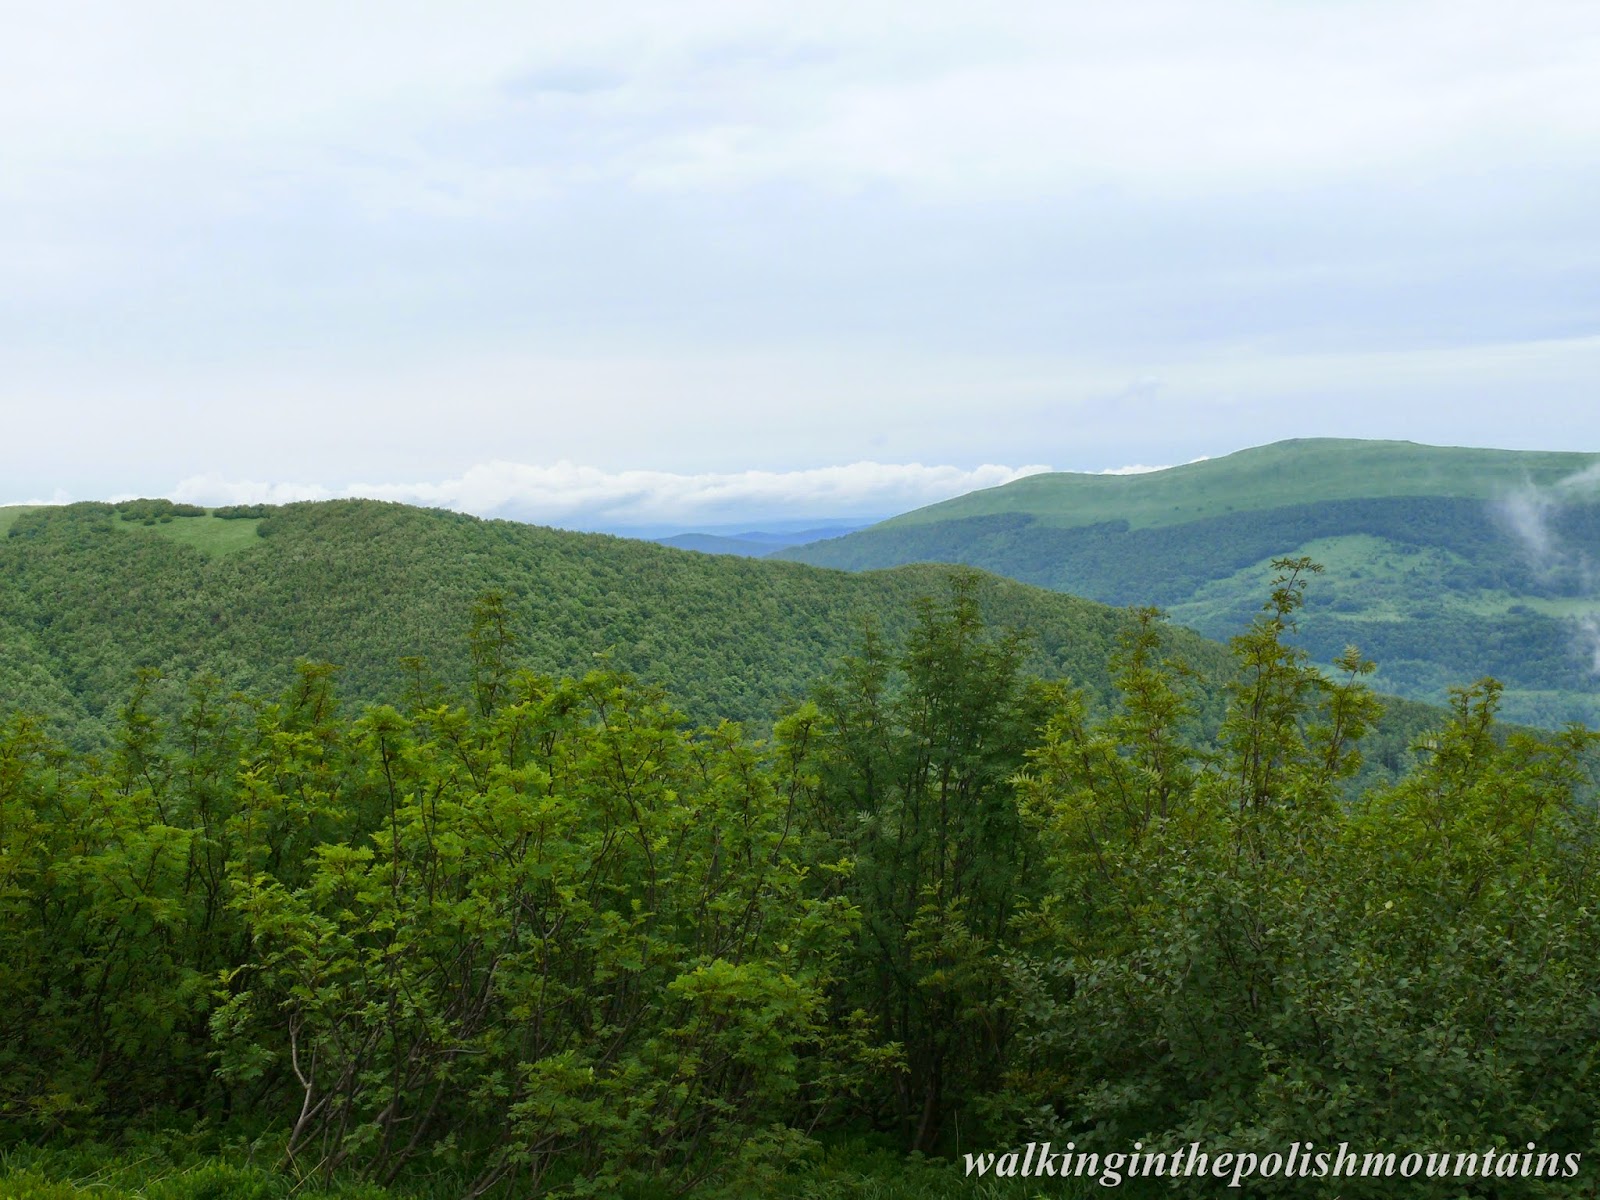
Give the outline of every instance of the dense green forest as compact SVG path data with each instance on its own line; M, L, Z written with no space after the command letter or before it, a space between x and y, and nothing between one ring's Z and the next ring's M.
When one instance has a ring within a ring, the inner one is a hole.
M920 567L862 577L790 564L702 556L627 539L581 534L367 500L219 510L217 515L181 515L163 500L36 509L16 517L0 547L0 693L23 707L55 716L57 733L84 746L102 743L136 668L153 667L175 680L212 673L234 688L269 692L287 685L297 658L335 663L343 693L356 701L396 700L411 684L410 660L424 658L449 686L463 686L471 669L462 634L473 597L493 588L506 596L528 666L547 673L583 673L601 661L667 686L692 718L768 722L784 700L796 698L872 624L891 637L907 629L916 597L937 589L950 568ZM1046 677L1073 677L1107 694L1105 659L1127 617L1115 609L994 579L982 585L983 610L993 622L1030 630L1029 668ZM1221 648L1183 631L1173 631L1174 650L1198 667L1216 668ZM165 688L153 702L176 714Z
M1472 1174L1405 1178L1406 1195L1588 1195L1600 1102L1592 1061L1600 1046L1599 841L1587 731L1541 734L1499 727L1492 680L1464 689L1387 775L1353 791L1380 709L1354 650L1328 676L1291 642L1318 567L1285 559L1253 621L1222 655L1202 660L1151 611L1061 610L1108 622L1089 690L1034 673L1041 659L1005 587L970 572L869 576L850 585L904 588L901 619L847 631L814 677L749 725L686 716L669 691L600 658L579 675L540 670L542 621L508 585L464 598L446 667L411 658L383 704L342 699L343 671L308 660L227 685L196 657L133 672L96 743L75 748L20 710L0 727L0 1182L9 1195L79 1196L76 1178L191 1199L327 1187L347 1196L1034 1196L1041 1181L965 1179L966 1158L1045 1140L1076 1155L1073 1181L1056 1193L1216 1194L1216 1179L1148 1180L1133 1153L1202 1144L1264 1163L1298 1141L1375 1157L1337 1180L1342 1196L1395 1195L1406 1154L1472 1154ZM199 628L239 583L207 592L206 567L279 554L288 595L348 595L329 625L380 599L355 569L321 578L395 522L409 544L466 531L530 539L529 575L568 564L534 533L385 506L333 505L236 515L265 546L211 557L158 531L205 518L83 510L16 522L29 572L99 547L99 563L181 564L76 585L128 615L183 611ZM1330 1183L1280 1173L1250 1182L1262 1194L1325 1194ZM780 565L771 578L827 584L851 578ZM650 549L630 567L711 561ZM105 647L78 661L121 669Z
M1452 683L1490 673L1505 683L1504 712L1515 719L1554 727L1570 719L1600 725L1593 644L1583 622L1600 612L1594 589L1593 557L1600 551L1600 502L1555 492L1538 511L1539 538L1562 553L1534 554L1492 503L1496 489L1558 484L1563 475L1593 462L1593 456L1449 450L1397 443L1289 442L1143 477L1038 476L917 511L861 532L781 553L778 557L855 570L922 562L965 563L1030 583L1115 604L1159 604L1177 621L1216 639L1231 636L1249 620L1266 566L1279 554L1309 554L1335 568L1329 584L1310 600L1298 637L1318 662L1329 663L1352 641L1380 662L1380 689L1442 704Z

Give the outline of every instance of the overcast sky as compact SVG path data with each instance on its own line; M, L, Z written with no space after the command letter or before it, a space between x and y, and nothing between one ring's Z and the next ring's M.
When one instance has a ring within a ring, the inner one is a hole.
M1528 448L1600 450L1600 26L1592 0L966 3L679 1L675 3L71 3L8 4L0 60L0 502L156 493L206 501L364 493L577 524L883 514L1043 467L1090 470L1181 462L1285 437L1335 435Z

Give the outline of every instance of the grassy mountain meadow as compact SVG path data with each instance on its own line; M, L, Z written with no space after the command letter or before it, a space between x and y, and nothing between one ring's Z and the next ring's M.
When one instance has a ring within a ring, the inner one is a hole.
M1395 694L1441 704L1451 687L1490 674L1505 682L1504 711L1510 718L1552 727L1573 719L1597 725L1595 620L1600 611L1592 565L1600 553L1600 455L1434 447L1402 442L1312 439L1279 443L1137 476L1044 473L917 510L849 535L780 552L777 557L858 571L918 562L965 563L1030 583L1115 604L1158 604L1178 622L1216 639L1234 635L1247 623L1259 603L1259 582L1274 556L1308 554L1329 568L1307 599L1298 637L1316 660L1329 663L1352 642L1378 663L1377 687Z

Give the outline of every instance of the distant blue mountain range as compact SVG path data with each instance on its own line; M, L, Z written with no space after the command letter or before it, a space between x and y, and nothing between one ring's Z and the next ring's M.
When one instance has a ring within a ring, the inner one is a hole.
M664 536L653 536L648 539L667 546L711 554L725 554L756 558L764 557L777 551L828 538L840 537L864 527L873 522L852 522L810 523L804 528L790 528L790 522L778 522L779 528L763 530L741 530L734 532L713 532L709 530L683 531Z

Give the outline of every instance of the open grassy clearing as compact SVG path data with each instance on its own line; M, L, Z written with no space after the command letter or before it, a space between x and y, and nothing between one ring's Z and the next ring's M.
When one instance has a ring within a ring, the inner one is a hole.
M19 517L42 506L26 505L0 506L0 537L6 536L10 528Z
M1533 613L1560 618L1579 618L1600 614L1600 599L1584 597L1547 597L1515 596L1505 593L1483 592L1473 595L1456 598L1454 602L1465 611L1483 615L1523 615Z
M1370 684L1381 691L1444 704L1450 688L1467 684L1483 673L1509 678L1508 666L1534 623L1546 629L1545 646L1553 639L1578 660L1584 657L1581 621L1600 615L1600 600L1578 597L1538 597L1497 589L1449 590L1439 582L1471 566L1463 556L1438 547L1417 548L1366 534L1310 540L1291 553L1310 556L1327 568L1311 587L1301 626L1324 670L1345 642L1353 642L1378 663ZM1241 631L1260 606L1261 583L1271 572L1266 559L1199 588L1190 601L1170 606L1171 619L1220 640ZM1503 698L1505 718L1524 724L1554 728L1573 720L1600 726L1600 685L1585 688L1577 677L1573 687L1562 689L1508 682ZM1437 631L1437 644L1466 643L1453 665L1418 656L1416 646L1429 629Z
M1308 556L1326 568L1309 591L1309 612L1331 611L1350 621L1399 621L1451 612L1482 617L1542 615L1558 619L1579 618L1600 612L1600 600L1588 597L1534 596L1502 589L1446 590L1439 584L1451 571L1471 566L1466 557L1441 548L1419 548L1364 534L1312 540L1285 553ZM1230 636L1243 615L1260 604L1262 581L1271 575L1271 559L1264 559L1197 589L1190 600L1170 606L1171 618L1214 637Z
M124 531L153 533L210 554L232 554L260 544L258 533L260 519L225 519L209 516L177 516L162 520L140 520L121 517L115 523L116 527Z
M1284 553L1309 556L1326 568L1311 586L1308 603L1310 611L1333 610L1350 620L1387 621L1408 619L1416 614L1418 606L1445 606L1483 613L1501 612L1526 599L1507 592L1489 592L1469 604L1458 594L1441 594L1436 582L1452 568L1465 565L1464 558L1445 549L1410 547L1377 537L1362 534L1316 539ZM1271 577L1271 559L1263 559L1225 577L1202 584L1188 601L1170 606L1173 620L1206 631L1209 637L1228 636L1242 628L1241 615L1254 612L1261 602L1262 581Z

